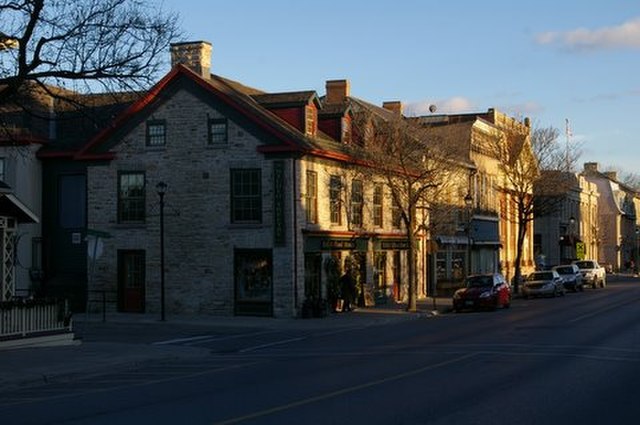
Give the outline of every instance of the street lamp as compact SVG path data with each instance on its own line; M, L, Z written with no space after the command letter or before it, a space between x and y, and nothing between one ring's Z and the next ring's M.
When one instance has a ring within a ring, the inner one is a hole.
M471 269L471 246L470 248L471 242L470 234L471 220L471 211L473 203L473 198L471 194L467 193L464 198L464 201L467 213L467 221L465 229L467 238L467 253L466 276L469 276Z
M157 193L159 197L160 213L160 266L161 270L160 277L161 303L161 321L165 321L165 261L164 238L164 196L168 185L161 180L156 186Z

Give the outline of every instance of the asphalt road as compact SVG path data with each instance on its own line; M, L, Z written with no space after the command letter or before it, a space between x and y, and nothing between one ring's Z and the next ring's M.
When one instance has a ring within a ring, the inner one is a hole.
M336 328L327 327L278 329L257 328L193 329L186 326L174 335L155 334L133 326L116 337L123 340L138 339L141 344L185 345L207 349L207 355L186 360L149 363L127 370L70 380L16 391L9 402L0 405L0 423L5 424L380 424L394 425L433 424L637 424L640 416L640 281L610 282L608 287L551 299L516 300L511 308L494 312L468 312L384 323L373 326L358 325ZM86 338L100 338L88 332Z

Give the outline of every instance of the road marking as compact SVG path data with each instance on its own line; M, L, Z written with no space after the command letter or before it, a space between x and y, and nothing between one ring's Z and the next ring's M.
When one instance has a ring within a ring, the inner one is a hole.
M263 331L257 332L223 336L219 336L209 335L199 336L184 338L179 338L170 340L155 342L151 345L168 345L172 344L195 345L210 342L227 340L267 334L276 332L274 331Z
M295 342L300 341L306 339L306 337L299 337L297 338L293 338L285 340L277 341L269 343L246 348L236 351L239 353L245 353L254 351L265 348L286 344L291 342Z
M190 342L209 338L213 337L210 335L207 335L203 336L199 336L184 338L179 338L170 340L160 341L152 343L152 345L166 345L179 343Z
M233 424L248 420L254 419L320 401L359 391L368 388L414 376L422 373L468 359L477 355L476 353L470 353L460 357L406 372L354 386L308 398L246 415L214 423L214 425L226 425Z

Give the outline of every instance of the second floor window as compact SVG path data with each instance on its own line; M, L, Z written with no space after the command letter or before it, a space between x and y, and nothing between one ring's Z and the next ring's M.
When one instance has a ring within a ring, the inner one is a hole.
M383 227L383 187L381 184L377 184L374 186L373 201L373 218L374 226Z
M223 118L219 119L209 119L209 128L208 141L209 145L225 145L228 141L228 124L227 119Z
M145 174L142 172L125 172L119 174L118 183L118 223L136 223L144 222L145 218Z
M306 187L305 204L307 223L317 223L317 173L313 171L306 171Z
M332 224L341 224L341 205L342 183L340 176L332 175L330 178L329 192L330 204L330 220Z
M392 204L392 224L393 228L400 228L402 219L401 214L401 210L397 203L394 201Z
M363 222L363 184L361 180L352 180L351 197L351 224L358 227L362 226Z
M262 219L262 207L261 203L262 199L261 186L261 169L231 169L231 223L261 223Z
M166 143L166 120L152 120L147 122L146 137L146 146L164 146Z

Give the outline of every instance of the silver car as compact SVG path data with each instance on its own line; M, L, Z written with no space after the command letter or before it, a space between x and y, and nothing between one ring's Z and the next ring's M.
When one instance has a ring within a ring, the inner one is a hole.
M526 279L522 288L522 293L524 298L527 298L535 296L549 296L553 297L565 294L565 290L562 277L554 269L549 271L537 271L530 274Z
M552 268L560 275L563 280L563 284L566 290L572 290L573 292L584 291L584 285L581 271L576 264L570 264L566 265L556 266Z

